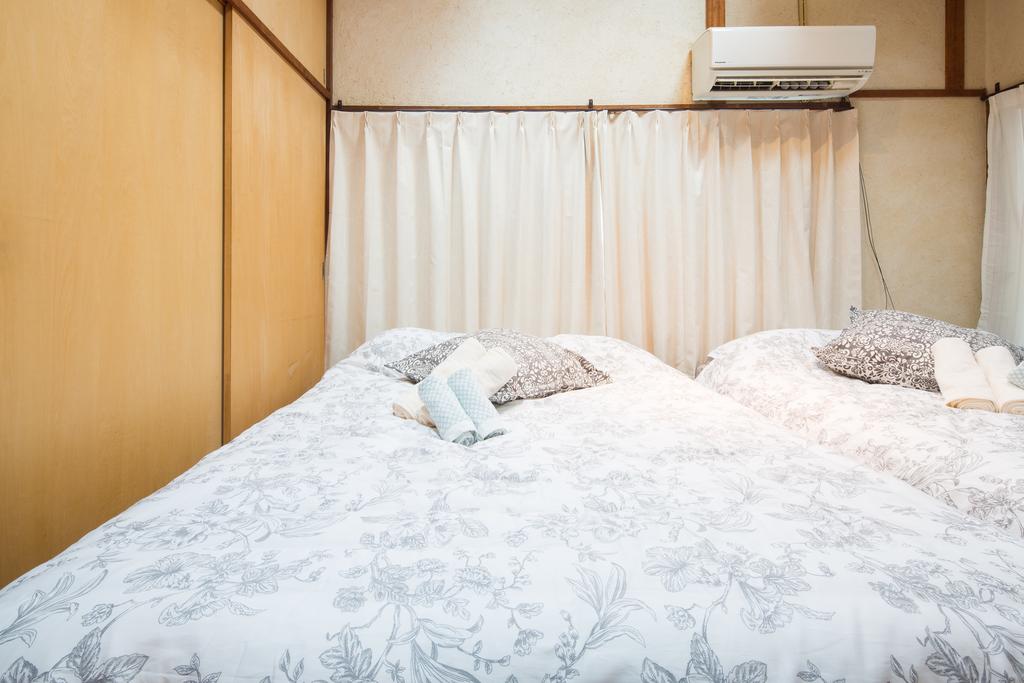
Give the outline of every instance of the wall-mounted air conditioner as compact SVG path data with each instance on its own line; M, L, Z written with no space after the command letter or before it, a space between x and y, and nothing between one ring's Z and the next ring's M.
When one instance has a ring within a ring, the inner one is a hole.
M731 27L709 28L699 36L692 49L692 91L694 100L806 100L844 97L863 87L873 70L875 53L875 26L772 26L768 27Z

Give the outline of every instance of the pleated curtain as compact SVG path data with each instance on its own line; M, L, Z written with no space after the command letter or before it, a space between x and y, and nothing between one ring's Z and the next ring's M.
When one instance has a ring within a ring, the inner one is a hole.
M716 345L756 331L784 327L843 327L848 319L848 307L861 301L860 225L856 112L724 110L607 114L598 115L595 138L601 211L596 227L604 235L605 333L632 342L685 371L691 371Z
M545 336L568 330L599 333L603 330L594 305L594 235L589 213L590 191L585 114L357 113L333 114L333 189L329 255L328 362L335 362L373 334L400 325L454 331L507 327Z
M1017 87L989 98L988 141L988 171L982 264L982 291L981 314L978 326L1007 338L1019 344L1024 344L1024 87Z
M370 336L395 326L416 326L457 332L504 326L542 335L570 332L616 336L647 349L681 370L690 372L714 346L741 335L777 326L842 326L848 307L860 301L860 229L856 111L718 111L697 112L333 113L332 209L328 261L328 362L335 363Z

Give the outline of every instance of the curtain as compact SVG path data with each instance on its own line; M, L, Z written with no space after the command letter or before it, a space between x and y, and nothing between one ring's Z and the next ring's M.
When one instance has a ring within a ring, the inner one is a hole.
M988 171L982 264L982 292L981 315L977 326L1024 345L1024 87L1017 87L989 98L988 141Z
M848 307L860 302L860 227L856 112L719 110L695 112L455 113L333 113L331 232L328 259L328 359L333 364L368 337L391 327L408 325L455 331L510 326L543 336L569 331L625 338L689 373L718 343L762 329L786 326L836 327L845 323Z
M585 113L333 113L333 171L332 214L328 260L328 363L336 362L370 336L398 325L453 331L506 327L546 336L565 331L602 332L594 306L593 233L590 227Z
M604 237L606 333L640 346L685 371L692 371L715 345L759 330L783 327L843 327L848 320L848 306L859 304L861 287L860 222L856 112L719 110L598 115L595 134L600 200L600 229Z

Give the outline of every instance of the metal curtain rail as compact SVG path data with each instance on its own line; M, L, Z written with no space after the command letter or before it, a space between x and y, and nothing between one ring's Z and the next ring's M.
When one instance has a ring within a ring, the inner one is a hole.
M1024 86L1024 81L1015 83L1003 89L998 81L995 85L994 93L986 93L981 96L981 100L986 101L992 97L1003 92Z
M527 112L574 112L597 111L619 112L632 111L654 111L759 110L798 109L846 111L853 108L850 102L846 99L839 101L795 102L791 101L738 103L732 102L717 102L658 104L595 105L592 100L588 105L348 105L339 100L332 108L334 111L357 112Z

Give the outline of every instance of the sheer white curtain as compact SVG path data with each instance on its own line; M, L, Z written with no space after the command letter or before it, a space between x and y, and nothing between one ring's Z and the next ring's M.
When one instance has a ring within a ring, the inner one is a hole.
M565 331L600 333L599 312L594 309L593 233L590 226L585 113L333 113L333 193L328 270L328 362L334 363L371 335L395 326L415 326L454 331L507 326L543 336Z
M643 347L688 372L719 344L754 331L782 327L843 327L849 306L860 302L861 275L857 112L778 110L769 111L724 110L706 111L599 114L595 134L605 278L606 333Z
M333 185L328 290L328 358L333 364L368 337L392 326L412 325L457 331L502 326L546 335L561 332L607 334L630 340L688 372L717 344L759 329L783 326L841 326L849 306L860 301L860 227L856 112L791 110L622 113L335 113L333 124Z
M982 299L979 326L1024 345L1024 87L1018 87L989 98L988 143L988 172L982 265Z

